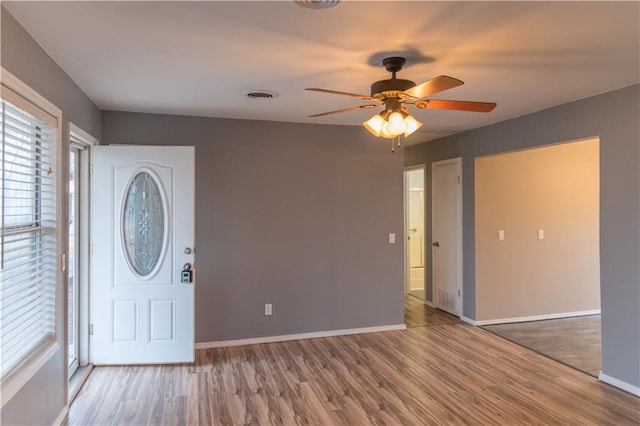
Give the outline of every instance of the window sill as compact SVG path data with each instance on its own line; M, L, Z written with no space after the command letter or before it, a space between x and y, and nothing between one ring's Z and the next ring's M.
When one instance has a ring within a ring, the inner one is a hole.
M58 350L60 350L60 345L56 342L50 342L41 347L32 357L19 366L2 380L1 387L2 388L1 397L0 408L4 407L37 372L43 367L45 363L51 359Z

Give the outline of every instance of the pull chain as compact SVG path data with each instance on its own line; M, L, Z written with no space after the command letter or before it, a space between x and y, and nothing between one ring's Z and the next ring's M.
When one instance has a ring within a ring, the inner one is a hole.
M391 138L391 152L394 153L395 151L396 145L398 149L399 148L401 147L400 136L396 136L395 138Z

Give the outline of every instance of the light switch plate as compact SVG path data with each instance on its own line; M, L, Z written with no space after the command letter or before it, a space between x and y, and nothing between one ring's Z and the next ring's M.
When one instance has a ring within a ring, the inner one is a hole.
M498 233L498 240L502 241L503 240L505 239L505 235L504 230L499 230Z
M544 238L544 231L543 229L539 229L538 232L538 238L539 240L543 240Z
M395 238L395 233L389 233L389 240L388 238L389 244L395 244L396 239Z

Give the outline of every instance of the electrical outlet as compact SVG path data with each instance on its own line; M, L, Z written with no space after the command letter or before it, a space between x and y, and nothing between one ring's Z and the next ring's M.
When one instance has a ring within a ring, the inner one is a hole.
M266 316L272 315L272 304L265 304L265 309L264 307L265 315Z

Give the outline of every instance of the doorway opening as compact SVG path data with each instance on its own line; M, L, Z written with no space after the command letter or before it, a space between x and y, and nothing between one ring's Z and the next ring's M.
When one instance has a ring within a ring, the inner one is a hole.
M405 223L405 293L425 301L425 222L425 165L404 169L404 201Z
M475 209L476 323L500 335L597 377L601 366L600 275L599 227L600 213L599 139L597 137L475 158Z

